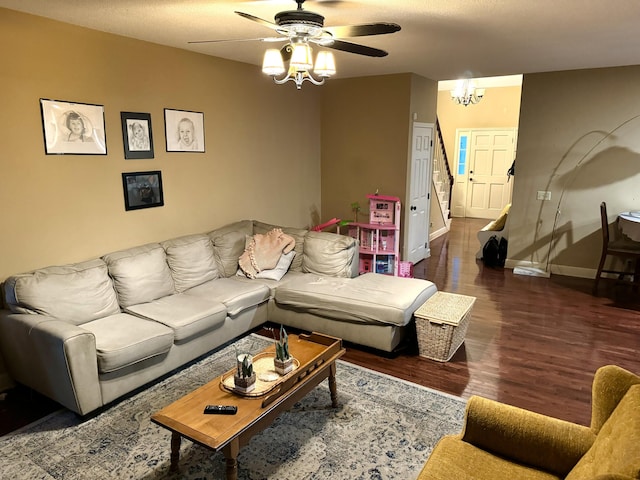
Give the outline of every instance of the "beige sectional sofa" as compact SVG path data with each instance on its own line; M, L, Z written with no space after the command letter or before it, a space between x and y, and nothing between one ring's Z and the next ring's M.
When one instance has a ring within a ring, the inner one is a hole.
M189 235L107 254L102 257L70 265L54 266L12 276L3 285L6 308L0 311L0 349L9 374L13 379L55 400L71 410L83 415L95 410L270 320L307 331L318 331L381 350L393 351L409 329L414 311L437 290L430 281L371 274L357 276L358 244L353 238L330 233L283 227L283 231L296 239L295 256L281 280L265 278L250 279L238 273L238 259L252 235L269 231L277 226L251 220L243 220L207 233Z

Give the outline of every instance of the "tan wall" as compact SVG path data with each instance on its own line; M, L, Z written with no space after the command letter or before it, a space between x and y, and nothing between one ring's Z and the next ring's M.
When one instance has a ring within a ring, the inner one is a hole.
M510 214L509 259L514 263L545 267L551 250L552 271L577 276L593 277L600 255L601 244L599 214L599 202L607 202L611 222L615 220L616 212L640 209L640 120L637 100L640 96L640 66L524 75L517 161L512 210ZM536 201L537 190L551 190L551 201Z
M418 121L429 123L435 122L435 96L437 89L436 82L411 74L392 75L333 80L324 88L322 106L322 222L332 218L353 219L352 202L359 202L362 208L362 214L358 219L363 222L368 218L368 207L366 195L377 192L401 198L403 210L406 203L408 166L414 112Z
M306 85L298 92L293 85L277 86L262 75L258 67L224 60L72 26L0 8L0 84L4 93L0 121L2 152L0 156L0 200L3 230L0 236L0 282L9 275L44 266L83 260L125 247L211 229L236 219L251 218L294 226L311 225L311 212L320 209L320 88ZM108 155L45 155L39 99L44 98L104 105ZM163 108L190 110L204 112L206 153L166 153ZM126 212L124 208L121 172L161 170L164 184L165 207ZM124 160L120 111L151 113L156 158L147 160Z

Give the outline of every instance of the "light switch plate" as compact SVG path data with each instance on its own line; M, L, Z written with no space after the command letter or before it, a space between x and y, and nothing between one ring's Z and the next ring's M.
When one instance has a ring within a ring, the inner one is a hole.
M549 191L537 191L537 200L544 200L546 201L551 200L551 192Z

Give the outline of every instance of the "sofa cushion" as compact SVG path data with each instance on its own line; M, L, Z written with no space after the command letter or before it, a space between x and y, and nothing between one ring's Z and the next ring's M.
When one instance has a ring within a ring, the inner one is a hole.
M160 244L154 243L107 254L103 258L108 265L109 273L114 280L119 302L122 307L148 302L174 293L174 283L171 275L171 271L167 263L165 251Z
M270 293L270 289L261 283L243 282L236 281L232 278L220 278L187 290L184 294L190 296L200 297L209 301L223 302L227 310L227 314L232 317L237 315L247 309L260 305L269 299Z
M356 240L350 237L327 232L321 232L309 231L305 238L302 266L302 271L306 273L310 273L335 277L351 277L353 270L353 264L356 260L357 246Z
M337 278L308 274L280 286L276 289L275 296L276 303L303 310L332 319L371 324L389 324L403 327L409 323L415 310L437 291L436 285L426 280L397 277L373 273L368 273L355 278Z
M500 480L556 480L560 478L550 473L512 462L499 456L490 453L463 441L456 436L445 436L438 442L417 480L483 479Z
M168 352L173 344L174 334L172 329L160 323L123 313L122 313L85 323L81 327L95 334L98 368L99 373L108 373L158 355Z
M109 276L106 263L99 259L69 265L49 267L11 277L5 281L5 291L8 307L15 313L27 313L47 315L79 325L83 323L120 312L112 280Z
M579 480L596 478L600 475L617 475L640 479L640 385L632 385L599 432L593 445L567 476L565 480Z
M178 343L210 330L223 323L226 317L226 308L224 304L201 297L175 294L146 303L127 307L126 312L159 322L173 329L175 342Z
M165 250L168 264L171 270L175 286L176 292L182 292L188 289L218 277L218 273L214 256L213 246L209 236L204 234L197 234L177 238L165 241L160 244Z
M304 274L301 272L294 272L290 270L280 279L276 280L264 278L260 278L250 279L245 276L240 270L240 274L232 278L240 282L257 283L264 285L270 289L270 298L274 298L276 289L290 281L296 281L297 278L304 278L309 274Z
M305 237L308 231L306 229L291 227L283 227L254 220L253 223L253 234L266 234L274 228L279 228L286 234L294 238L295 242L295 246L294 250L296 253L290 268L293 271L302 271L302 266L303 256Z
M226 277L230 277L236 274L238 267L238 260L244 251L245 247L245 237L253 235L253 222L249 220L244 220L220 228L213 231L208 234L213 244L215 259L220 276Z

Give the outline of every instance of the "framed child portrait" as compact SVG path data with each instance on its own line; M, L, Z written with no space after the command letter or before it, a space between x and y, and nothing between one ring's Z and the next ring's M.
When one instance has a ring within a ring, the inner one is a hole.
M125 159L150 159L154 158L153 142L151 122L151 117L149 113L121 112L121 118Z
M104 111L103 105L88 104L46 99L41 98L40 103L42 118L45 149L45 154L74 154L107 155L105 128Z
M140 172L122 173L122 178L125 207L125 211L140 209L163 206L164 203L161 171L148 171L144 172Z
M166 152L205 152L204 125L204 114L201 112L195 112L179 110L164 109L165 119Z

